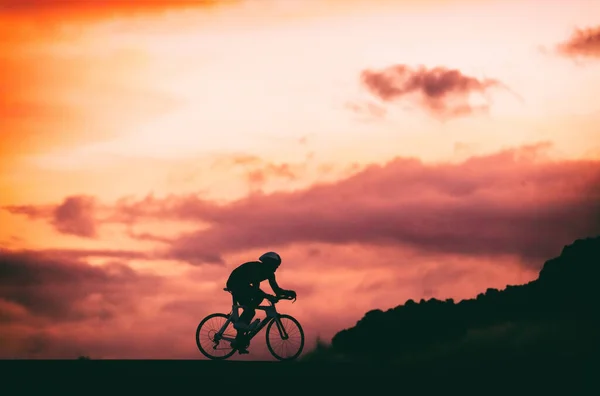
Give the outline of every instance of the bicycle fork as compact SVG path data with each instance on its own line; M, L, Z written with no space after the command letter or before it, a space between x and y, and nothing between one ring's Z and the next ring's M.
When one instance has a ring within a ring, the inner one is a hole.
M274 320L275 322L280 335L282 339L283 340L287 340L289 337L285 329L280 320L279 316L278 316L274 318Z

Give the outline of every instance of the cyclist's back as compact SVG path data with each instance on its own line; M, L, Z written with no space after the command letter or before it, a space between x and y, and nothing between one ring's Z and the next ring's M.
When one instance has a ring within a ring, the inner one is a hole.
M273 278L275 273L275 266L266 264L259 261L252 261L241 264L240 266L233 270L228 279L226 284L229 289L234 290L250 286L254 287L258 287L261 282Z

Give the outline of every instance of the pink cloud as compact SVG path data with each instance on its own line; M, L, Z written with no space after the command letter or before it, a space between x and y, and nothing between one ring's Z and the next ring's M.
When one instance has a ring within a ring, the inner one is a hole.
M577 29L574 31L570 38L557 46L558 53L568 56L577 56L600 57L600 26L592 27Z
M267 194L254 194L236 201L221 204L192 195L172 195L162 198L150 195L140 201L130 198L120 200L114 205L104 205L103 218L96 216L96 222L113 222L131 225L148 219L172 220L198 224L198 230L184 233L177 237L159 235L157 231L135 234L143 239L157 241L162 246L149 256L187 261L193 264L223 263L223 255L253 249L271 249L304 243L353 244L408 247L444 254L488 255L515 255L529 262L555 254L555 249L577 238L600 233L600 162L591 160L568 160L552 161L543 156L543 144L506 150L493 154L470 158L462 162L430 164L412 158L398 158L383 165L372 165L339 182L324 183L300 190ZM52 210L54 223L64 224L63 230L80 231L95 230L91 212L83 204L73 205L77 210L66 210L58 217L58 208L78 201L69 198ZM10 208L14 213L32 213L38 216L42 209L22 206Z
M252 196L226 205L214 206L207 215L207 204L200 201L188 206L188 215L209 222L210 227L185 234L175 241L167 253L183 260L211 254L221 254L260 247L267 249L298 243L324 242L339 245L351 243L386 246L408 246L439 253L481 255L512 255L535 259L546 257L555 253L555 249L576 238L600 233L600 161L539 161L537 155L541 147L525 147L503 151L492 155L471 158L459 164L427 164L415 159L396 159L382 166L371 166L349 178L335 183L318 185L304 190ZM184 217L182 213L175 211L172 215Z
M449 69L442 67L436 67L431 69L421 66L414 68L403 64L399 64L379 70L364 70L361 74L361 82L372 94L385 102L392 102L406 98L418 98L420 104L433 115L442 117L467 115L473 112L477 109L469 104L469 95L473 93L483 94L491 88L503 85L499 81L492 79L479 79L462 74L459 70ZM478 110L486 110L485 106Z
M11 213L24 215L33 219L41 219L49 221L55 228L60 233L78 236L85 238L93 238L97 237L95 212L96 208L95 198L87 196L70 196L65 198L61 204L44 206L21 205L7 206L4 209Z
M79 196L77 197L69 197L60 205L55 210L53 214L53 221L54 225L59 232L75 235L83 237L92 238L97 236L96 227L94 216L94 209L95 203L92 197Z

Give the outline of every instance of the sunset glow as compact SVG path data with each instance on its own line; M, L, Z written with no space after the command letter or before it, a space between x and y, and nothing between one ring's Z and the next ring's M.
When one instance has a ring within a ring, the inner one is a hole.
M264 251L275 250L284 258L277 275L280 286L298 291L298 302L279 306L303 322L309 346L353 324L372 308L388 309L413 298L470 298L486 288L526 282L536 277L542 264L575 239L600 234L600 104L597 99L600 88L600 2L590 1L507 1L244 0L234 1L103 1L0 0L0 275L0 357L72 357L84 354L99 358L200 358L192 339L198 321L208 313L229 310L230 298L222 290L230 270L245 261L254 260ZM250 358L266 356L258 345Z

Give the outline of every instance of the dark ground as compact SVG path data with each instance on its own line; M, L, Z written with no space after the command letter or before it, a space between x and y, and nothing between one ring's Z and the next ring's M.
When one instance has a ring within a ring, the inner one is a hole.
M142 392L141 387L167 386L170 390L169 394L182 393L191 386L200 394L204 390L222 387L226 389L244 384L251 394L275 384L279 390L284 385L292 394L303 389L316 394L331 388L341 391L355 393L359 388L376 389L392 389L394 394L412 394L430 391L435 392L454 390L479 389L478 394L500 390L504 392L536 394L563 389L562 394L600 394L600 379L597 362L558 361L551 357L537 358L535 363L523 359L495 363L453 362L441 363L435 367L405 367L377 364L306 362L269 362L182 360L28 360L0 361L1 389L13 390L7 394L19 394L31 385L38 386L43 385L44 390L53 394L70 385L81 391L88 388L108 387L117 391L127 386L136 386L137 394ZM182 387L182 392L174 391L173 387Z

